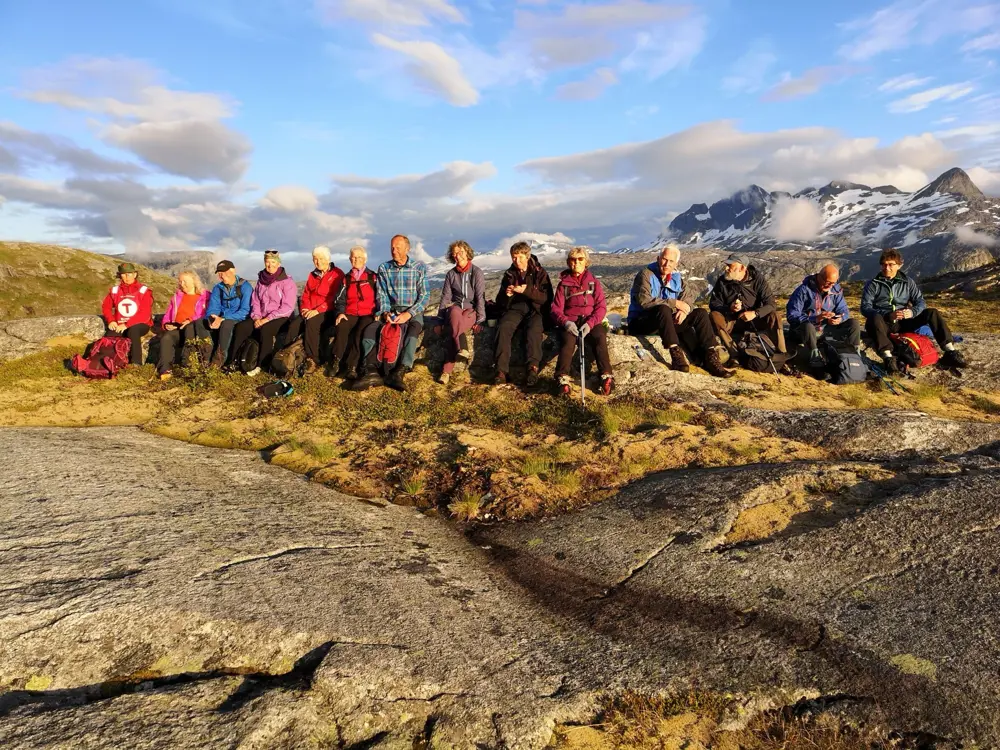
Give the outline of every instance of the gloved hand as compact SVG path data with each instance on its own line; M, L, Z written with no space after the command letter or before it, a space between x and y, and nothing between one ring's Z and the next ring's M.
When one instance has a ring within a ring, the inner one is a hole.
M575 322L571 321L567 321L564 326L565 330L571 335L575 337L579 335L580 331Z
M581 336L586 337L592 329L588 323L585 323L579 327L579 332Z

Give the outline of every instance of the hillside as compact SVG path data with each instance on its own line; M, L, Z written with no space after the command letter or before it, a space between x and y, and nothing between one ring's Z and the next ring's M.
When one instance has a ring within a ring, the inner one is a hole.
M119 258L53 245L18 242L0 242L0 320L70 314L99 313L102 301L114 279ZM162 312L176 287L176 281L173 277L141 266L140 279L153 289L155 311Z

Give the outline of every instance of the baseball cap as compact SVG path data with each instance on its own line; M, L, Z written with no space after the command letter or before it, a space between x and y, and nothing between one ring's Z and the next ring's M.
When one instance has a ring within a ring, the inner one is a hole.
M126 262L118 265L117 271L119 275L126 273L138 273L138 270L135 264L130 262Z
M731 254L724 262L725 265L738 264L745 266L749 266L749 261L746 256L738 254Z
M220 273L236 268L233 262L229 260L222 260L216 265L215 272Z

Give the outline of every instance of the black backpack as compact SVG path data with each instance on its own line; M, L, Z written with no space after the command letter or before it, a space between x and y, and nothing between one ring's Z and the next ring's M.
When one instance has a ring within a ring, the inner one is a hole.
M257 367L259 352L259 343L255 338L250 337L241 345L234 358L234 362L243 374L248 373Z
M868 368L860 354L848 345L838 346L824 339L823 342L827 364L827 370L832 384L838 385L864 383L868 376Z
M743 368L753 372L772 372L772 362L774 370L780 370L789 358L789 354L778 352L774 344L766 333L759 333L747 330L736 344L738 354L737 358ZM767 352L763 351L766 345Z

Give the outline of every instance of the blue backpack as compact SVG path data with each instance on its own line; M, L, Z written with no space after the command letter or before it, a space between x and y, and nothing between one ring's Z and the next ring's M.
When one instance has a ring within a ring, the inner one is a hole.
M848 345L839 347L828 341L824 340L825 348L825 355L830 382L836 385L863 383L868 379L868 368L860 354Z

